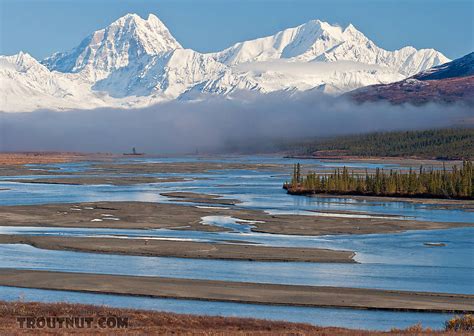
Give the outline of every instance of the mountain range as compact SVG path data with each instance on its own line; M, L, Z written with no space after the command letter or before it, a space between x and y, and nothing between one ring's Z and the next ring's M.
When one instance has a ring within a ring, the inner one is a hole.
M448 58L436 50L407 47L394 51L388 51L379 47L351 24L344 28L317 20L310 21L297 27L285 29L273 35L238 43L224 50L213 53L202 53L182 47L159 18L152 14L145 19L135 14L127 14L104 28L90 34L75 48L69 51L56 53L40 61L23 52L10 56L0 56L0 73L1 87L0 112L26 112L40 109L63 110L105 107L127 108L148 106L156 103L173 100L201 100L216 96L222 96L232 99L245 99L246 95L279 92L288 93L311 90L328 94L337 95L365 86L398 82L431 68L450 62Z
M386 84L373 85L361 88L345 94L358 102L375 101L385 100L395 104L408 103L417 105L432 102L452 103L453 102L462 101L470 105L474 105L474 52L450 62L428 69L408 78L398 82Z

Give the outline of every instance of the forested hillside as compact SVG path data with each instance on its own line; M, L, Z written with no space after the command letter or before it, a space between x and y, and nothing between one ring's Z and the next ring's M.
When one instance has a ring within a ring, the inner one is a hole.
M380 132L367 134L308 140L291 146L290 151L295 154L321 156L368 156L411 157L445 159L474 159L474 128L451 128L449 129L438 129L419 131Z

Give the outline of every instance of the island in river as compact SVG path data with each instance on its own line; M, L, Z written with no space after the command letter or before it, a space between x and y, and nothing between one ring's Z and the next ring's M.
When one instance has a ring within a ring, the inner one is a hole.
M300 262L355 266L354 251L292 246L278 247L246 240L245 235L259 234L267 236L306 237L325 235L353 235L393 233L409 230L429 230L473 226L465 221L423 220L387 213L365 212L352 209L331 208L306 210L306 214L269 212L264 206L250 207L237 191L223 194L218 191L242 183L244 193L253 183L245 184L248 174L266 176L258 181L277 181L290 173L291 164L268 160L264 162L231 160L155 160L146 158L124 161L108 157L103 160L85 162L86 169L82 170L67 165L2 165L5 200L12 200L7 196L23 190L34 200L39 199L37 204L20 203L22 198L15 198L7 205L0 205L0 221L5 229L0 237L0 244L6 246L22 244L51 252L72 251L79 253L109 254L204 259L219 259L229 263L247 261L258 263L265 261L296 263ZM287 285L267 283L205 279L183 279L176 277L157 277L86 273L72 273L47 270L10 269L0 268L0 285L75 291L92 291L125 295L151 295L159 297L261 303L267 304L327 306L382 309L463 312L473 310L472 295L462 294L335 287ZM54 198L36 198L35 190L43 188L53 193L38 194L47 197L56 193L63 195L84 191L95 195L120 195L117 199L86 201L78 200L56 202ZM403 199L414 203L427 202L435 209L473 211L474 203L469 200L435 200ZM204 237L229 233L241 229L241 240L224 239L220 241L186 238L186 232ZM150 234L161 230L179 232L182 238L169 239ZM270 188L271 193L281 192L281 183L259 184L258 188ZM144 201L134 195L143 191L152 201ZM128 236L126 230L141 231L138 236ZM231 172L220 179L219 171ZM188 188L189 185L204 185L204 188ZM450 249L440 245L432 249ZM94 229L104 229L96 236ZM128 200L121 199L122 195L130 195ZM370 174L377 170L369 165ZM364 168L357 168L359 173L364 172ZM105 284L118 284L106 288Z
M388 171L378 168L371 174L367 171L363 174L353 172L346 167L336 169L330 174L313 171L302 176L300 163L295 164L291 181L282 186L289 194L298 195L325 194L399 197L465 199L470 200L474 199L474 170L472 161L464 161L459 169L455 164L448 170L444 165L442 169L424 169L422 165L417 172L410 168L408 171L390 169Z

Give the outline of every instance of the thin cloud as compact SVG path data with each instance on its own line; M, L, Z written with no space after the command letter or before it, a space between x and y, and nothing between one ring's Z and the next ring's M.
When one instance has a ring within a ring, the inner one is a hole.
M418 129L449 126L474 117L473 109L460 105L442 105L428 104L423 106L401 105L396 106L385 103L369 103L357 105L345 99L320 95L312 92L289 95L271 94L249 98L245 102L220 98L195 102L180 101L160 104L148 108L128 110L104 109L64 112L39 111L30 113L0 114L0 150L23 151L49 150L54 151L123 152L135 147L148 153L162 153L217 152L229 150L257 151L268 149L270 141L277 139L289 141L307 137L349 134L385 130Z

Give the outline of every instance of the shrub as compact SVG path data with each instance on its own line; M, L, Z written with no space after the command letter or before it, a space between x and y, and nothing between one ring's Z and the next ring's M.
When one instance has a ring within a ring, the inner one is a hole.
M449 320L445 322L445 330L448 331L474 331L474 316L470 314L466 314L462 316L455 316Z
M403 329L395 328L391 328L390 332L393 333L411 333L409 334L419 333L432 332L432 330L433 329L429 328L424 329L421 323L418 323L416 324Z

